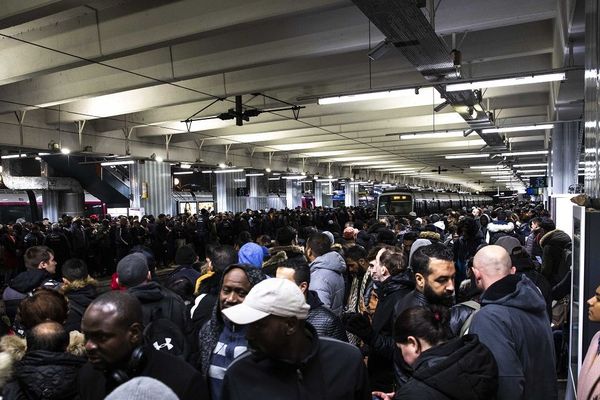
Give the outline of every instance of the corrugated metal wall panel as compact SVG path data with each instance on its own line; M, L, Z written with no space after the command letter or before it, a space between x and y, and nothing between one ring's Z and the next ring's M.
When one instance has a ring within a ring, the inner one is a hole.
M282 197L277 197L275 197L271 196L267 197L267 207L264 208L272 208L278 210L287 208L286 198Z
M289 208L293 208L300 207L302 203L302 183L298 180L294 180L288 179L286 182L286 198Z
M171 167L169 163L162 163L151 161L147 161L143 163L137 163L130 168L130 180L132 195L132 203L131 207L140 207L144 208L144 213L156 216L162 213L170 215L173 211L171 172ZM146 184L147 192L147 198L143 200L144 188Z
M216 210L219 212L223 212L227 211L236 212L245 211L247 204L247 196L237 196L236 189L246 187L245 172L236 172L234 173L222 173L216 174Z

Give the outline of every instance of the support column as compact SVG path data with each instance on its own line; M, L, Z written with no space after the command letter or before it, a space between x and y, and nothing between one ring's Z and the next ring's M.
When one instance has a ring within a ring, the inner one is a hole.
M600 115L599 72L600 68L598 46L600 45L598 38L600 34L600 12L598 0L586 0L585 5L586 10L585 31L585 65L584 96L585 138L585 192L592 198L600 198L600 131L599 127Z
M301 206L302 202L302 185L300 180L296 180L288 179L286 182L286 199L288 208L293 209Z
M245 211L247 204L247 196L238 196L237 188L245 188L246 185L245 172L234 172L232 173L220 173L214 174L216 183L215 191L216 207L215 206L217 212L227 212L225 211L238 212Z
M556 125L552 133L552 150L550 164L549 175L551 179L552 194L560 194L569 193L569 187L578 183L578 165L579 161L578 146L578 133L579 123L565 123Z
M165 163L152 161L146 161L142 163L138 162L130 167L131 207L134 208L139 208L142 213L148 215L152 214L156 217L160 214L172 214L173 212L171 167L169 163Z
M256 210L268 208L267 197L267 189L264 176L251 176L246 178L249 185L249 196L247 200L247 208L254 210Z
M59 191L43 190L42 193L42 200L43 204L42 208L43 218L47 218L53 222L57 222L59 218L58 210L59 206Z
M315 207L319 207L323 206L323 188L321 184L315 180L314 183L314 189L315 203Z
M358 189L359 185L355 184L354 185L352 180L346 180L345 185L345 206L349 207L352 206L358 206Z

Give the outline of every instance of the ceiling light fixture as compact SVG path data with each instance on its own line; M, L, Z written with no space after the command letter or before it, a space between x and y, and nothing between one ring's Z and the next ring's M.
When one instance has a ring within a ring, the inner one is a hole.
M194 174L194 171L176 171L178 172L173 172L173 175L189 175Z
M529 170L517 170L516 172L520 174L527 173L545 172L546 172L546 169L533 169Z
M437 139L442 138L463 137L465 133L461 130L445 130L447 131L431 132L414 133L406 134L399 134L399 140L413 140L433 138Z
M2 159L9 159L22 158L27 157L27 154L23 154L25 153L21 154L5 155L0 157Z
M255 177L264 176L264 173L246 173L246 176L249 177Z
M527 164L514 164L513 167L518 168L537 167L547 166L547 163L529 163Z
M515 77L500 79L472 81L462 83L450 84L446 86L446 91L450 92L455 91L472 90L486 88L512 86L558 81L562 81L566 79L566 75L565 71L560 73L534 74L526 76Z
M135 163L135 161L133 160L122 160L124 161L119 161L101 162L100 165L103 166L111 166L126 165L130 165Z
M482 133L501 133L514 132L527 131L540 130L553 129L555 124L533 124L535 125L512 126L492 128L487 128L482 130Z
M281 178L288 180L301 180L306 178L306 175L287 175L289 176L284 176Z
M509 170L509 168L503 165L478 165L474 166L471 166L470 169L490 169L505 170Z
M71 150L70 152L70 149L66 148L61 148L61 153L66 155L70 154Z
M318 100L318 104L321 105L335 104L359 101L373 100L390 98L401 97L412 95L415 93L414 89L403 89L401 90L395 90L383 91L345 95L336 96L320 98Z
M183 163L181 163L179 167L183 169L189 169L191 168L191 164Z
M491 155L489 154L457 154L455 155L447 155L446 154L445 159L458 159L483 158L487 158Z
M482 171L481 174L484 175L512 175L513 173L512 171L508 170L496 170L492 171Z
M544 155L548 154L548 150L543 150L539 151L518 151L503 153L499 154L503 157L517 156L538 155Z
M212 171L216 174L225 173L231 173L244 172L244 169L224 169L220 170L216 170Z

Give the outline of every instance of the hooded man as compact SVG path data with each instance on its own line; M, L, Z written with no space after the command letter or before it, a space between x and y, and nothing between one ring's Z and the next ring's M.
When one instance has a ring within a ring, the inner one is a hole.
M246 351L248 343L245 334L245 327L236 325L223 316L222 311L243 302L252 287L266 278L262 271L245 264L234 264L226 268L223 274L218 300L214 307L211 319L201 328L198 339L199 353L199 363L198 368L203 376L208 382L212 400L218 400L221 394L223 378L228 367L234 359Z
M330 308L336 315L340 316L343 310L345 290L345 281L346 265L342 256L338 253L331 250L332 242L326 234L322 233L318 233L309 237L306 246L306 255L309 262L311 273L312 288L326 307Z

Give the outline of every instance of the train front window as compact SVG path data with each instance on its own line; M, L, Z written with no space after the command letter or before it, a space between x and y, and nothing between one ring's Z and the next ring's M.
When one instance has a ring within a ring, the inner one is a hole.
M404 194L400 195L388 195L390 196L381 195L379 199L379 206L378 215L384 215L407 216L412 210L412 196Z

